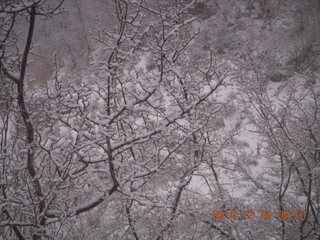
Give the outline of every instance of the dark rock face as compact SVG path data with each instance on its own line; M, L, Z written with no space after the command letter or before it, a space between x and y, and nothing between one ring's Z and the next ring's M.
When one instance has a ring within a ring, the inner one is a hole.
M283 73L275 73L269 76L269 80L273 82L282 82L288 80L288 78L289 76Z
M203 2L199 2L195 4L195 5L189 12L193 15L203 20L205 20L213 16L216 12L214 8L207 3Z

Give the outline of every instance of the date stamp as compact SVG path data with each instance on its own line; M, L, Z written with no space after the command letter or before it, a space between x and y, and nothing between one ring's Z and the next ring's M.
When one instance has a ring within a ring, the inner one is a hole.
M266 211L252 211L254 210L239 211L229 210L231 211L214 210L213 212L212 210L212 215L211 219L236 219L240 220L249 219L258 219L263 220L272 218L281 219L281 220L285 219L294 218L297 220L302 220L306 218L307 217L306 212L307 211L298 211L300 210L294 211L285 210L273 211L270 210Z

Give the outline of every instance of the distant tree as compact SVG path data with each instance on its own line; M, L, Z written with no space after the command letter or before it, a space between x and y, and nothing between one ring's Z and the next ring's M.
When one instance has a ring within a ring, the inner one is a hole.
M253 183L251 194L259 199L263 198L269 201L262 206L278 211L291 211L290 219L279 219L271 224L274 239L318 239L320 227L319 222L319 144L320 139L319 124L319 84L310 78L303 78L295 72L296 77L290 79L283 83L272 83L255 67L254 60L249 56L247 60L253 68L248 68L251 73L252 78L243 77L251 75L247 72L240 77L241 88L245 101L251 104L252 111L251 119L256 128L256 132L261 140L262 158L269 160L264 169L257 177L252 176L249 169L241 168L241 172L245 174L248 180ZM263 207L258 204L265 202L258 199L256 208ZM246 159L254 157L246 155ZM260 196L255 194L259 192Z

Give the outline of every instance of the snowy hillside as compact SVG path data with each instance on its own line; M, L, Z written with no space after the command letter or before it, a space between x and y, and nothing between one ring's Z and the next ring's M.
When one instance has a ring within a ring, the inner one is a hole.
M178 0L174 1L134 0L62 0L46 1L18 0L0 1L0 240L83 239L128 239L143 240L210 239L235 240L256 239L269 240L320 239L320 122L319 118L320 84L320 2L316 0L301 1L297 0Z

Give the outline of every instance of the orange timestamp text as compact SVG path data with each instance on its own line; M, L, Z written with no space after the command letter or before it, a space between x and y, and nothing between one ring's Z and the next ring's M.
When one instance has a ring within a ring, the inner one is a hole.
M284 210L274 211L268 210L270 211L252 211L254 210L239 211L229 210L231 211L214 210L213 212L212 210L212 215L211 219L236 219L240 220L247 219L261 219L261 220L273 218L281 219L281 220L285 219L294 218L297 220L305 219L307 216L306 211L298 211L300 210L294 211Z

